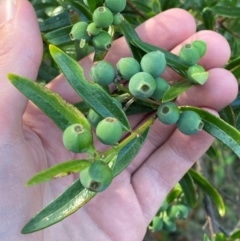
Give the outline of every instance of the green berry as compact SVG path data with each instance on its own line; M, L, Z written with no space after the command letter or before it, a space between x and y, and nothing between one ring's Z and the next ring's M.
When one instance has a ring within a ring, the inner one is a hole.
M126 58L122 58L117 62L116 67L117 65L117 69L121 77L125 80L130 80L131 77L135 74L139 72L140 72L141 68L140 65L137 60L131 57L124 57Z
M172 232L176 231L177 227L176 226L175 220L171 218L166 216L166 217L163 218L163 227L162 229L167 232Z
M200 54L198 50L198 49L191 44L185 44L181 49L179 54L179 58L182 63L186 65L191 66L196 65L200 58Z
M88 23L84 22L78 22L74 24L69 35L72 41L73 40L80 40L78 41L85 40L86 42L90 41L91 37L87 34L87 31Z
M83 186L91 191L97 192L101 192L105 190L111 183L113 178L113 174L111 169L110 168L105 162L99 160L95 160L91 165L84 169L80 172L80 181Z
M200 65L193 65L195 66L191 66L187 71L187 74L188 78L192 83L196 84L200 84L202 85L207 81L209 73L205 71L205 69Z
M116 118L110 117L108 117L99 122L99 123L96 128L96 135L101 142L106 145L113 145L115 144L121 139L122 135L122 124Z
M161 218L157 216L155 216L152 221L152 229L154 232L161 231L163 227L163 222L162 218Z
M169 205L167 201L165 200L162 204L160 208L159 207L159 212L164 212L168 209Z
M90 75L92 79L95 83L97 83L102 86L106 86L113 82L113 81L115 78L115 70L113 66L108 62L104 60L94 63L90 70Z
M131 94L135 97L141 99L145 99L150 97L154 92L156 88L156 82L154 78L148 73L144 72L139 72L132 76L129 82L129 83L128 87Z
M167 103L162 103L158 108L157 113L158 119L163 123L168 125L175 124L178 120L180 116L180 112L178 107L175 103L171 102L165 102Z
M89 36L94 36L99 34L101 30L101 28L97 27L95 23L93 22L89 24L86 30Z
M105 0L105 6L110 9L113 13L118 13L122 11L123 11L126 6L126 0Z
M63 134L63 143L66 148L67 149L72 152L77 153L82 153L92 148L93 139L91 130L86 129L83 125L79 124L73 124L68 127L65 130Z
M158 78L155 78L156 84L156 88L152 96L150 96L154 99L158 100L162 99L163 96L170 87L169 83L164 79L160 77L156 77Z
M109 33L108 33L105 31L101 31L98 35L94 36L93 35L92 42L92 43L95 48L95 49L100 50L104 50L102 51L108 50L110 49L112 42L112 38Z
M198 50L200 58L204 56L207 50L207 45L205 41L200 40L196 40L192 42L192 45Z
M175 205L171 206L171 207L168 211L168 216L174 218L184 219L187 218L187 217L189 213L189 208L186 206L182 204L177 204L179 205Z
M164 71L166 67L166 61L165 54L164 54L160 51L156 50L158 51L153 51L146 54L142 57L140 64L143 71L148 73L152 75L155 78L160 76Z
M113 23L112 24L116 26L118 26L122 23L123 17L120 13L117 13L113 15Z
M88 113L87 118L90 124L93 128L96 128L98 124L102 119L103 121L103 117L102 117L98 114L92 109L90 109Z
M107 8L103 6L99 7L93 12L93 22L100 28L106 28L110 26L112 24L113 20L113 15L111 11Z
M189 110L185 111L183 111L180 115L180 117L178 121L177 122L177 128L183 133L187 135L193 135L197 133L201 130L202 130L204 124L202 121L201 117L196 112Z

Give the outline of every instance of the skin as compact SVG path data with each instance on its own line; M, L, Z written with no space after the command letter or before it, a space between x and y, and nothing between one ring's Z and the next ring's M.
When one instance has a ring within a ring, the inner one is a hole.
M56 197L72 183L74 175L29 188L25 188L26 181L36 173L60 162L79 157L69 152L64 148L61 139L63 133L39 109L30 102L10 84L6 76L11 72L34 79L36 78L42 55L42 46L39 29L34 11L30 4L27 0L18 1L17 11L13 19L0 28L0 120L0 221L0 239L7 241L17 240L22 241L63 240L136 241L142 241L148 225L169 192L194 163L199 158L203 155L213 141L212 137L203 131L193 136L187 136L182 134L172 126L167 126L157 121L152 125L150 133L145 145L130 166L118 176L114 180L108 189L98 195L80 210L63 221L47 229L28 235L22 235L20 232L24 224L44 206ZM176 100L179 105L193 105L205 108L214 113L233 101L237 94L237 83L235 77L222 67L228 60L230 56L230 49L225 39L215 32L207 31L195 32L195 21L190 14L180 9L171 9L151 19L136 29L143 40L164 48L177 54L184 43L188 43L196 39L201 39L207 42L208 48L207 52L200 62L210 73L208 82L203 86L194 86ZM73 103L79 100L77 96L61 74L47 86L61 95L68 101ZM116 63L120 57L130 56L129 49L122 38L114 43L111 51L107 56L107 60ZM80 61L88 76L92 55ZM146 116L140 115L130 118L133 128L144 120ZM169 80L179 80L179 76L167 69L163 76ZM96 145L100 150L103 145Z

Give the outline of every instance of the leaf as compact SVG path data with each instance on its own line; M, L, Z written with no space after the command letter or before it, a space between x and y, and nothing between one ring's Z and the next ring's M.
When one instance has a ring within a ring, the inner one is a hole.
M168 193L170 194L168 194L166 199L168 203L170 203L174 201L176 199L181 195L183 191L180 185L178 184Z
M236 125L235 121L235 117L234 112L231 106L229 105L227 106L219 112L220 117L229 124L235 127Z
M65 130L69 125L73 124L78 123L82 124L85 128L92 129L86 118L79 110L73 106L69 104L56 93L53 92L44 86L37 83L29 79L13 74L9 74L8 77L12 84L44 112L61 130Z
M206 29L211 30L215 29L214 28L215 21L213 13L207 8L205 8L202 13L203 21L204 24Z
M189 173L186 173L182 178L180 181L180 186L181 184L182 190L183 192L188 206L190 206L192 208L196 207L197 203L197 198L195 188L195 186L191 176Z
M27 182L27 186L35 185L40 183L48 181L52 179L66 176L73 173L78 173L82 170L84 169L91 164L91 162L87 160L74 160L70 161L67 161L53 166L43 171L38 173L34 176Z
M228 64L225 66L225 70L226 69L231 71L237 67L239 67L240 63L240 56L239 56L235 58L230 60Z
M120 149L118 154L117 159L113 167L113 175L115 176L117 175L125 169L132 161L136 156L141 149L146 140L148 134L149 128L148 128L141 134L140 134L135 138L131 141L129 142Z
M204 236L204 241L211 241L207 235L205 233Z
M210 134L221 141L239 156L240 156L240 133L237 129L230 125L226 122L212 114L202 109L195 107L184 106L186 107L181 106L180 109L182 111L187 110L191 110L199 114L201 117L204 123L204 125L203 129Z
M233 240L240 239L240 229L236 231L229 236L231 237L229 237L231 241Z
M48 34L43 35L43 39L49 43L52 44L56 45L60 45L70 43L73 41L70 38L69 34L71 31L72 26L66 26L52 31L47 33Z
M35 232L50 226L62 220L68 216L75 212L96 195L96 193L89 191L82 186L78 178L71 186L52 202L47 206L43 209L27 223L24 227L21 232L24 234Z
M167 90L162 99L162 102L167 102L172 100L176 98L181 94L185 92L187 90L193 85L190 81L186 80L181 80L183 81L180 81L172 85L169 90Z
M47 83L51 81L53 79L58 75L59 75L59 73L56 69L51 66L47 65L43 60L42 62L39 69L38 76L45 80Z
M94 10L95 12L95 9L103 5L103 0L87 0L89 8L93 14Z
M218 191L212 185L207 179L197 172L192 169L190 169L189 172L194 182L209 196L211 200L215 205L218 210L219 214L222 216L224 216L225 212L225 206L222 198Z
M123 110L119 107L114 99L102 89L99 85L95 83L91 83L86 80L83 70L79 64L75 60L70 57L57 47L50 45L50 52L53 58L58 65L69 82L75 90L88 105L97 113L104 118L109 117L114 117L120 121L125 129L128 130L130 129L130 125L128 120Z
M227 239L225 234L223 233L217 233L215 236L215 240L213 241L226 241Z
M215 7L207 8L207 9L211 11L215 14L221 16L231 18L240 18L240 8L238 7L222 6L213 6Z

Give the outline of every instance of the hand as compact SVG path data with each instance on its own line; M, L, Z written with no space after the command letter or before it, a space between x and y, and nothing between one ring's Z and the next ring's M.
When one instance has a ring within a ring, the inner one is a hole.
M35 174L59 162L78 157L74 154L66 151L61 141L62 133L43 113L12 86L6 76L10 72L35 79L41 61L42 47L40 33L34 11L27 0L22 0L17 3L16 12L12 19L0 27L0 82L1 86L0 95L0 151L1 155L0 168L0 239L5 241L16 240L54 241L77 240L90 241L94 240L105 241L141 241L150 222L168 193L194 163L206 151L213 141L213 137L203 131L193 136L187 136L182 134L172 126L166 126L157 121L153 125L146 143L131 165L116 178L107 190L99 194L80 210L63 221L47 229L28 235L21 235L21 227L44 206L55 198L73 182L74 176L68 177L30 188L25 187L26 181ZM171 9L151 19L136 29L143 40L171 51L177 55L183 43L197 39L201 39L207 42L208 48L206 55L202 58L201 63L210 73L209 79L204 86L193 86L176 100L179 105L193 105L206 108L214 113L233 101L237 94L237 83L233 75L226 70L221 68L228 60L230 56L230 49L225 39L217 33L209 31L202 31L195 34L195 21L191 15L182 9ZM47 86L72 103L80 100L61 74ZM119 39L114 44L106 59L115 64L121 57L130 55L128 48L123 39ZM91 56L80 61L87 74L91 65ZM168 69L163 76L169 80L176 80L181 78ZM133 127L143 121L146 116L140 115L130 118Z

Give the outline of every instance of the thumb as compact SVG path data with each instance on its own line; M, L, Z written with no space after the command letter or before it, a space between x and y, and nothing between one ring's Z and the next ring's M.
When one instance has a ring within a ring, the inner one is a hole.
M0 2L0 87L0 126L5 126L15 131L21 124L21 119L27 104L27 100L9 81L7 77L8 73L13 73L27 77L32 79L36 78L41 60L42 52L42 47L41 36L35 12L28 0L5 0Z

